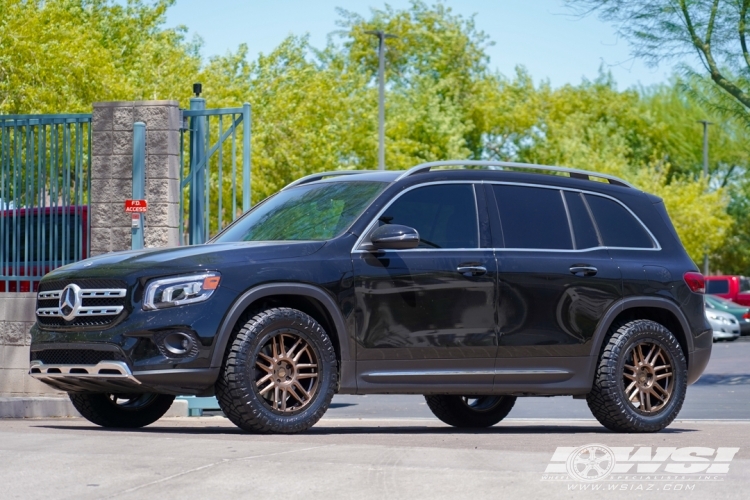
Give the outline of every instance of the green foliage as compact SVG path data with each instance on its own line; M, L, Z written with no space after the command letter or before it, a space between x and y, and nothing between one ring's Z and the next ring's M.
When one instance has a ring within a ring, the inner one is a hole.
M176 98L175 90L183 87L201 66L196 44L185 42L183 30L163 29L166 10L174 0L160 0L154 5L145 5L141 0L129 0L125 6L106 0L0 0L0 113L32 113L87 112L93 101Z

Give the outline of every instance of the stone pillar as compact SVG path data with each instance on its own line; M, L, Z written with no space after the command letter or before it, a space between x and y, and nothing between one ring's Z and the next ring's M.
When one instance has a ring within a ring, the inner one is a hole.
M93 107L92 129L91 198L91 256L114 251L131 249L131 216L124 212L124 200L132 198L132 174L133 124L140 121L146 123L146 196L148 207L145 223L145 247L177 246L179 242L179 164L181 118L178 101L137 101L133 102L109 102L95 103Z

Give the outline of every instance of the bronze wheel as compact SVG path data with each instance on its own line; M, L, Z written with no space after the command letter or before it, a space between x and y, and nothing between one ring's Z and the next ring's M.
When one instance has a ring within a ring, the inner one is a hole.
M306 407L313 399L318 387L318 357L310 343L298 335L290 331L274 335L262 346L257 355L256 362L256 389L263 402L272 410L282 413L294 413Z
M623 372L623 382L625 386L625 394L630 404L639 411L646 414L652 414L658 412L668 404L673 391L673 363L667 351L654 342L643 341L633 346L627 354Z
M318 322L304 312L291 308L279 307L260 311L244 323L230 341L220 376L215 387L220 407L231 421L246 431L264 433L293 433L305 431L315 424L327 410L337 386L338 367L335 350L328 335Z
M676 418L683 404L687 387L687 362L682 347L674 334L662 324L650 320L638 319L613 326L601 350L591 390L586 397L588 405L594 415L605 427L618 432L656 432L666 427Z

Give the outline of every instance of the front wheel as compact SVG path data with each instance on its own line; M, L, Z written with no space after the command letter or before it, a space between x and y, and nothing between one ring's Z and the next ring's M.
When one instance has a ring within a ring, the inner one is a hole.
M156 422L169 410L175 398L173 395L153 394L114 394L92 393L69 393L69 397L76 410L85 418L91 422L103 427L118 428L140 428Z
M298 310L287 308L273 308L258 313L245 324L231 341L216 387L216 394L220 407L234 424L247 431L259 433L296 433L306 430L315 424L327 410L336 388L338 375L336 355L331 341L324 329L310 316Z
M621 326L612 332L601 353L592 390L587 396L587 403L593 414L601 424L611 430L619 432L655 432L663 429L675 419L681 408L686 394L687 382L687 363L681 347L674 335L661 324L648 320L635 320Z
M426 395L425 399L429 408L438 419L451 426L462 428L483 428L495 425L509 414L517 398L513 396L464 396L442 395Z

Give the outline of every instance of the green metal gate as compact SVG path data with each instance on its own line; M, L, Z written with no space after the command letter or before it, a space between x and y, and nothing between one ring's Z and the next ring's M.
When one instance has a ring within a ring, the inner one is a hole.
M205 98L192 98L189 110L183 110L183 127L181 140L180 199L180 235L182 244L201 244L220 231L251 207L251 109L248 103L239 108L205 109Z
M0 292L33 291L43 275L57 267L89 257L90 225L90 202L91 114L58 114L54 115L0 115Z

